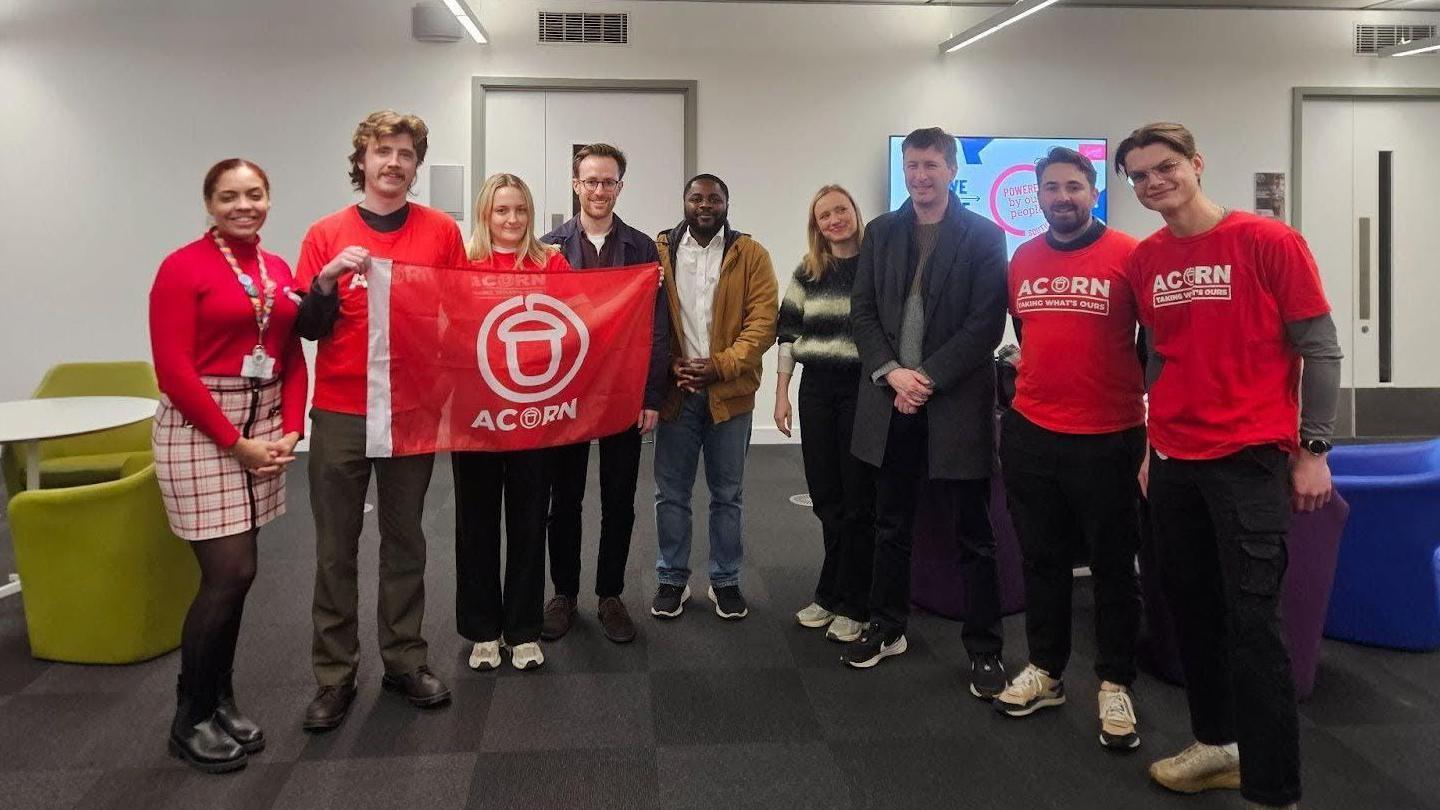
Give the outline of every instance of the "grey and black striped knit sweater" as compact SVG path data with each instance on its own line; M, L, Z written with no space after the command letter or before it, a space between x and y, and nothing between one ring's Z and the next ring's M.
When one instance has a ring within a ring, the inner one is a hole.
M807 280L802 267L796 269L780 307L777 323L777 341L779 345L778 372L792 374L796 362L809 366L832 368L858 367L860 360L852 335L850 320L851 295L859 257L838 259L820 281Z

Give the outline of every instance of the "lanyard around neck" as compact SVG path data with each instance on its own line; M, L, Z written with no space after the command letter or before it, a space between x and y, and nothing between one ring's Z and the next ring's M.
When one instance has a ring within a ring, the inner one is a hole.
M209 232L216 245L250 300L254 309L258 335L257 346L263 346L265 336L274 306L276 284L269 278L262 250L257 247L256 252L260 282L258 286L253 278L241 268L233 252L216 228L211 228Z

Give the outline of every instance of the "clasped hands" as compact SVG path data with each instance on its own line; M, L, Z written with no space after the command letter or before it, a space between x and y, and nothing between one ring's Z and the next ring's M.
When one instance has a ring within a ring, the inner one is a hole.
M720 376L712 358L677 358L672 361L670 370L680 388L689 393L696 393L714 383L719 381Z
M297 432L286 433L280 440L271 441L241 437L228 451L249 473L262 478L280 473L289 463L295 461L294 449L300 437Z
M910 415L917 413L934 393L934 386L932 381L917 371L904 368L897 368L887 373L885 379L895 393L894 406L900 413Z

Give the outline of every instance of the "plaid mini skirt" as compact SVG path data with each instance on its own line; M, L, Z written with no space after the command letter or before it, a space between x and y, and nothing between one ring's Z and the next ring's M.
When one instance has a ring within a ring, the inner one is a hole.
M247 472L240 463L175 409L168 397L162 397L153 425L152 440L157 478L170 525L176 535L192 542L237 534L258 528L285 512L285 473L260 478ZM280 379L254 385L247 377L200 377L227 418L245 437L269 441L279 440L283 435Z

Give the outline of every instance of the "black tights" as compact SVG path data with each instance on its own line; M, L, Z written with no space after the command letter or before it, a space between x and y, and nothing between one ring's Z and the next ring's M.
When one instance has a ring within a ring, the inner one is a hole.
M232 669L245 599L256 572L256 530L190 543L201 568L201 583L183 624L181 648L181 686L194 698L203 712L213 711L219 680Z

